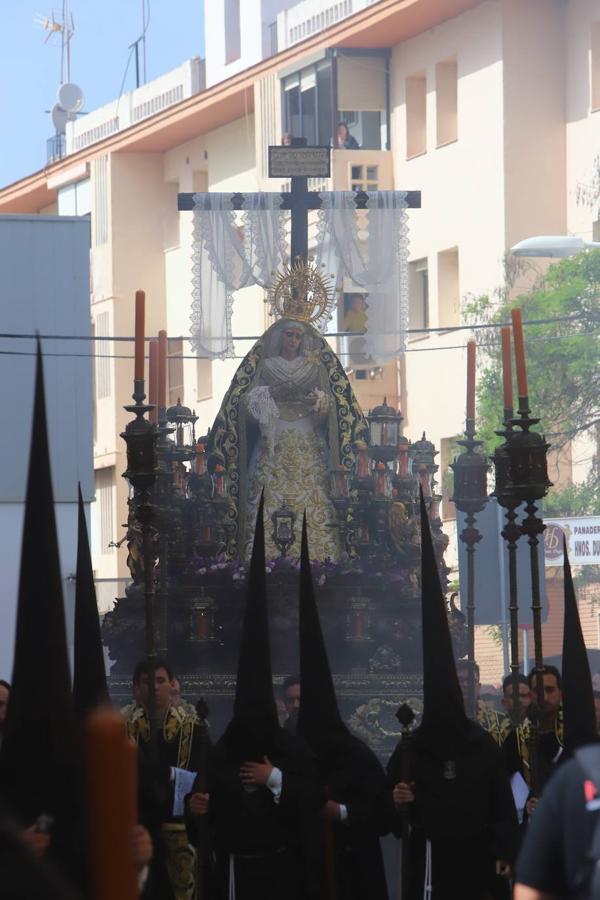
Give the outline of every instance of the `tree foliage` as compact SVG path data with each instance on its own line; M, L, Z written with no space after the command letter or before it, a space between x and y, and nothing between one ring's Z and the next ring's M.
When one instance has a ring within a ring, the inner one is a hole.
M530 292L509 301L503 293L495 297L480 297L468 302L465 312L469 323L509 323L511 307L521 306L524 322L538 322L524 326L530 404L533 414L541 419L539 427L555 450L563 449L573 438L600 424L600 251L589 251L551 266L543 280ZM503 407L500 328L483 328L476 331L480 363L477 396L477 432L490 453L502 440L494 433L501 425ZM585 484L553 492L547 503L557 506L554 514L567 511L581 513L600 512L600 489L598 483L598 459Z

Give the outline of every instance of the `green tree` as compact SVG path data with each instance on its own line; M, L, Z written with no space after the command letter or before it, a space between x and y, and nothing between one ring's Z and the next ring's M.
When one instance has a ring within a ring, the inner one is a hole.
M540 418L538 429L543 432L554 449L560 451L575 437L600 425L600 251L589 251L551 266L545 277L531 292L508 301L504 292L495 297L480 297L468 302L466 309L467 321L473 323L509 323L511 307L521 306L524 321L540 323L524 326L529 395L532 414ZM476 336L482 362L478 378L477 435L484 441L490 453L502 440L493 433L501 424L503 406L500 333L498 329L477 329ZM596 457L590 475L584 484L552 492L544 508L554 514L575 513L579 514L600 513L600 490L598 462Z

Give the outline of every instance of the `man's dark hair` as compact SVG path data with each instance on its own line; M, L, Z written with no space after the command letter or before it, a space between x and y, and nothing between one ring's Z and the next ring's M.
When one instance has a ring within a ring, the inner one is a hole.
M552 665L544 665L541 671L543 675L553 675L555 678L559 689L562 689L562 681L560 672L558 668ZM533 679L537 673L534 668L528 675L528 683L530 688L532 687Z
M464 672L469 673L470 669L470 663L468 659L461 659L456 662L456 668L457 674ZM480 679L480 669L478 664L474 661L474 668L475 674L477 679Z
M507 689L512 686L513 678L512 674L509 674L504 677L502 684L503 693L506 693ZM520 684L525 684L529 689L530 685L528 679L524 674L518 674L517 679Z
M289 687L301 683L300 676L298 675L288 675L284 680L282 684L282 694L284 698Z
M149 675L151 666L147 658L145 658L138 661L135 666L132 680L134 684L139 684L141 680L142 675ZM154 662L153 667L155 671L162 668L167 672L170 681L173 679L173 671L171 665L165 658L157 657Z
M5 687L10 693L11 690L11 686L6 680L0 679L0 685L1 687Z

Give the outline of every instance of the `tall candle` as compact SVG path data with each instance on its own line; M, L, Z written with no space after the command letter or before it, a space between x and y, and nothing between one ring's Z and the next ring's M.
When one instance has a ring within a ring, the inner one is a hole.
M198 636L202 639L206 639L208 632L208 626L206 614L206 609L201 609L199 613L198 632Z
M205 463L205 448L202 443L198 442L196 449L197 454L196 459L195 470L197 475L202 475L206 472Z
M466 410L466 416L467 420L474 420L475 416L475 385L476 343L473 339L467 342L467 387Z
M145 305L145 295L144 291L138 290L135 295L135 357L134 380L144 380L144 375L145 336L144 331Z
M501 331L502 341L502 362L503 384L503 398L504 409L509 410L513 408L512 362L511 349L511 331L510 326L503 326Z
M376 494L379 496L385 496L385 464L382 462L378 462L376 468Z
M524 343L522 319L522 313L520 308L514 308L511 313L513 328L518 394L519 398L527 397L528 393Z
M167 373L167 331L161 330L158 335L158 381L157 400L159 409L166 407Z
M359 449L358 470L358 476L361 478L366 478L369 473L369 464L368 459L367 448L364 444L357 442L357 445Z
M399 464L399 475L405 478L408 474L408 444L402 443L399 447L399 454L398 458Z
M155 339L150 341L149 348L149 384L148 401L150 405L156 406L157 402L158 386L158 340ZM157 422L157 408L151 410L149 415L150 421Z
M85 725L85 743L88 851L93 900L137 900L139 893L132 851L133 833L138 823L137 796L138 792L137 749L126 737L123 719L113 709L102 708L91 713Z

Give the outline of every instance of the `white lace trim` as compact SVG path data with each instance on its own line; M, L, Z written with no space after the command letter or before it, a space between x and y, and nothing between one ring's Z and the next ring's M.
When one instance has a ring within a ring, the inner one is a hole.
M233 211L232 194L216 193L194 194L191 332L193 351L211 358L234 357L232 329L233 292L250 285L269 286L274 271L280 268L286 256L286 211L281 209L281 196L277 193L252 193L244 195L243 210ZM324 193L317 217L315 259L333 276L338 290L346 279L368 294L367 330L364 339L364 356L374 361L390 359L404 351L409 309L407 192L390 191L368 192L366 212L359 218L356 211L354 191ZM325 330L327 322L321 321L318 328Z
M253 417L258 423L267 445L269 456L274 456L274 451L276 428L276 422L280 415L278 407L272 397L270 390L268 386L256 386L249 391L247 395L248 410Z

